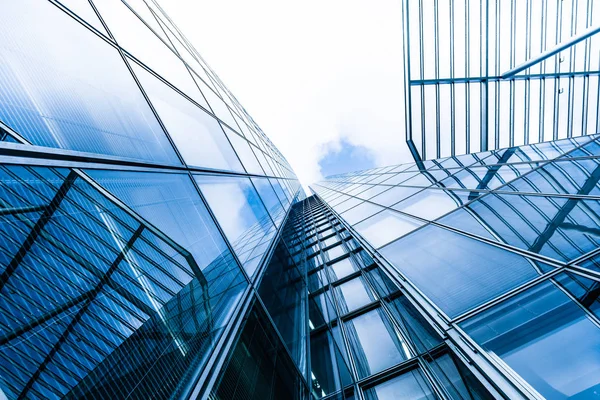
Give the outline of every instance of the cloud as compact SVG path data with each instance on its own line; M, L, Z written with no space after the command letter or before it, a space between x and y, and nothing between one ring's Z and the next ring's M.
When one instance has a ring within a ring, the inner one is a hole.
M358 146L351 144L346 138L342 140L328 143L324 146L326 150L325 155L320 159L319 164L321 174L325 177L342 173L368 169L376 167L374 153L369 149L363 146Z
M368 149L377 165L405 162L411 159L404 139L403 116L401 9L398 0L379 0L375 2L360 0L308 0L298 3L275 0L221 0L217 1L159 0L165 10L286 157L303 183L307 185L323 178L320 163L327 154L328 144L345 142Z

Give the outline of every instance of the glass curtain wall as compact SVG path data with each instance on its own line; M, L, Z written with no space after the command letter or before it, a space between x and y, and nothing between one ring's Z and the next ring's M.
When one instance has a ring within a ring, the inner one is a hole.
M154 0L25 0L4 2L0 16L0 318L0 397L9 399L108 398L187 398L211 391L204 387L226 358L240 318L244 317L264 271L287 257L276 245L292 205L305 196L289 164ZM300 311L281 310L272 314L280 325ZM304 332L289 331L286 344L301 343ZM280 279L295 279L271 273L262 281L277 285ZM299 363L304 356L302 348L293 353ZM290 305L294 300L292 292L284 295ZM276 304L278 299L268 298L263 301Z
M597 258L600 246L599 235L600 140L597 135L576 138L428 161L423 171L415 164L405 164L334 176L312 187L316 195L359 241L373 252L393 281L402 285L406 293L444 334L443 338L458 348L507 397L562 399L592 398L600 386L598 343L599 338L598 299L600 280ZM365 300L364 293L353 286L354 299L348 309ZM422 381L418 374L400 381L409 387ZM373 316L366 325L372 330L385 324ZM360 341L363 334L360 322L354 326L355 340ZM392 393L397 385L390 383L382 393ZM380 346L392 347L377 336ZM364 360L369 361L369 351L364 351Z

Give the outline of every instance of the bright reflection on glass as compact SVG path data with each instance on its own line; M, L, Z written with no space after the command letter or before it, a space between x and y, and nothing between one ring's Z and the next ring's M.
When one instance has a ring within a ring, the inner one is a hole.
M244 170L217 120L213 117L174 91L141 67L134 65L134 71L142 84L151 102L186 163L190 166L205 167L217 169L231 170L240 172Z
M203 175L195 175L195 179L220 225L233 247L244 268L249 275L253 275L263 254L267 249L271 239L275 233L275 228L257 193L248 178L240 178Z
M381 249L381 253L401 272L405 275L439 307L449 316L453 317L541 275L540 263L525 258L516 254L441 228L430 225ZM431 277L440 277L440 279L431 279Z
M388 319L381 309L377 309L352 319L346 323L348 335L351 342L359 374L362 377L381 371L410 357L408 350Z
M424 379L420 370L415 369L401 375L388 381L378 385L374 388L370 390L370 394L369 399L376 400L390 400L403 399L426 400L433 400L437 399L426 380Z
M424 224L423 222L401 214L389 210L385 210L380 213L376 214L354 226L354 227L373 247L377 248L416 229Z
M374 300L374 296L366 286L361 277L357 277L336 287L336 292L338 296L340 306L344 313L351 312L369 303Z
M4 3L0 17L0 28L2 60L0 64L0 81L3 87L0 91L0 119L32 143L37 145L131 158L152 162L180 164L178 158L117 50L113 48L54 5L47 1L23 0Z
M429 220L434 220L443 215L459 207L463 204L460 198L452 193L454 192L434 189L426 189L392 206L392 208L406 213L412 215Z
M487 351L501 359L547 399L580 399L595 398L600 390L600 329L581 308L562 291L551 282L545 282L462 323L461 327L478 343Z

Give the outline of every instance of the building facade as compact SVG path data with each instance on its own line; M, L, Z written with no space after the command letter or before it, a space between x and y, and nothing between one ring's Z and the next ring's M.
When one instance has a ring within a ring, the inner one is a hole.
M403 53L404 63L405 134L410 149L417 160L426 160L593 134L600 131L599 118L600 114L599 91L600 60L597 55L600 48L600 10L594 1L518 0L494 1L446 1L402 0Z
M3 3L0 28L0 398L13 399L382 399L596 399L600 390L598 293L600 139L593 135L338 175L314 185L308 199L285 159L154 0L20 0Z
M195 398L210 390L248 308L254 303L256 283L273 256L277 239L292 204L304 196L290 165L154 1L134 0L25 0L3 2L0 17L0 310L0 398L16 399L91 398Z
M450 350L458 374L448 367L450 361L428 362L432 355L415 353L420 363L400 375L394 370L409 362L387 359L393 352L385 349L382 330L371 323L359 340L362 346L374 340L372 358L378 362L388 361L388 380L375 385L376 397L370 397L371 383L358 381L367 398L475 398L594 399L600 390L600 321L598 312L600 279L598 271L600 148L598 135L588 136L424 162L425 170L412 163L331 177L313 186L318 201L333 213L376 261L379 267L418 312ZM368 351L357 356L353 331L356 325L342 317L340 324L348 334L346 346L359 372L371 362ZM356 289L331 298L341 307L344 301L359 299L361 290ZM414 374L425 378L415 390ZM439 375L448 377L453 385L444 385ZM415 329L420 340L431 337ZM378 288L365 285L364 289L371 294ZM473 381L478 381L487 391L483 391ZM444 388L446 393L433 392Z

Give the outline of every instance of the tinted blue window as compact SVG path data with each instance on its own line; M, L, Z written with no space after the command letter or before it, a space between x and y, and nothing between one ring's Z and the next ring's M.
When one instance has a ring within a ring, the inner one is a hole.
M345 323L346 329L352 348L357 366L358 371L361 378L380 371L399 363L410 357L408 350L388 319L381 309L376 309L353 319Z
M438 306L449 316L453 317L524 283L540 275L538 263L521 256L458 234L433 226L428 226L381 249L381 253L401 271Z
M177 174L113 171L88 170L87 173L110 192L174 240L193 254L200 268L204 268L216 258L228 253L227 247L220 235L191 180L187 175Z
M267 249L271 239L275 233L275 228L256 191L248 178L223 177L203 175L196 175L195 178L209 205L243 265L249 275L253 275L260 260L255 259L261 257Z
M496 355L520 375L543 396L548 399L581 399L594 398L600 389L600 328L562 291L551 282L545 282L504 302L461 324L462 328L487 351Z
M443 222L449 223L453 226L481 235L485 226L503 242L562 261L568 261L597 248L600 243L595 233L599 228L596 216L600 210L598 200L570 199L560 197L490 194L479 199L467 206L470 214L477 218L477 222L464 220L464 213L455 217L451 215L442 219Z
M134 65L134 70L145 90L150 100L186 163L190 166L205 167L217 169L230 170L241 172L243 169L224 132L217 120L209 114L180 95L139 66Z
M169 142L116 49L107 44L57 7L46 1L24 0L5 4L0 17L0 34L3 38L0 48L3 55L0 64L0 119L32 143L37 145L111 155L165 163L180 163ZM50 22L53 29L46 29Z
M208 109L207 104L184 64L166 44L154 33L120 0L101 0L95 4L117 43L123 48L166 80L185 93L201 105ZM160 27L155 26L156 32L162 34ZM152 15L148 20L152 21Z
M416 369L403 374L384 383L378 385L373 389L371 389L373 399L382 400L408 399L433 400L437 398L433 393L433 392L426 380L424 379L420 370Z

